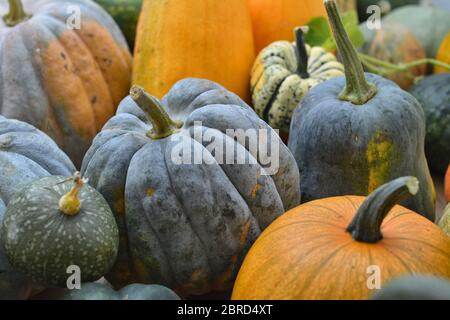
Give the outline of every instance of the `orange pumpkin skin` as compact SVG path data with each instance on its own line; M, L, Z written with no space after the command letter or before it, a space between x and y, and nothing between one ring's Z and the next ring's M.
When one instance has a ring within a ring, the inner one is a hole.
M445 176L444 189L445 187L445 198L447 202L450 202L450 166L449 166Z
M150 93L161 99L177 81L189 77L204 78L217 82L249 102L249 74L255 57L251 21L248 5L246 1L238 0L214 1L169 0L151 0L144 1L139 22L135 49L133 83L142 86Z
M264 48L275 41L281 40L294 41L293 31L295 27L306 25L313 17L320 16L326 16L326 14L322 1L316 0L248 0L249 2L252 19L255 45L255 52L258 53Z
M446 36L442 42L440 46L437 54L436 59L445 63L450 64L450 31ZM440 73L449 72L449 70L440 66L435 66L434 69L434 73Z
M250 250L242 266L235 284L232 299L236 300L269 299L293 300L338 299L368 299L375 291L368 288L367 283L369 276L374 273L368 272L370 266L379 266L382 285L394 278L404 274L417 273L433 274L450 278L450 239L434 224L418 214L398 205L389 212L380 228L384 238L376 243L366 243L353 240L352 235L346 231L356 212L366 198L357 196L342 196L309 202L287 212L266 229Z

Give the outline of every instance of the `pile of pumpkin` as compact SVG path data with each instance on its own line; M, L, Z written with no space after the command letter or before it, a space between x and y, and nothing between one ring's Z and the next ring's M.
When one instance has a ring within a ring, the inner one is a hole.
M92 0L0 0L0 261L0 299L25 299L42 296L59 287L58 299L180 299L214 294L235 299L388 299L409 298L450 299L450 208L437 225L435 191L429 168L441 178L450 160L450 11L445 1L426 6L418 1L330 0L262 0L190 1ZM254 148L230 135L229 129L281 130L263 143L279 146L279 170L270 176L264 158L267 147ZM247 164L224 164L195 133L198 123L221 143L231 144L238 155L253 160ZM365 21L355 29L356 11L363 22L371 5L379 5L383 28L374 32ZM204 164L174 163L171 156L179 151L180 140L189 157L203 156ZM370 270L376 270L374 286L369 285ZM364 47L353 40L364 36ZM76 274L81 278L81 289L76 284ZM450 201L450 172L447 197Z

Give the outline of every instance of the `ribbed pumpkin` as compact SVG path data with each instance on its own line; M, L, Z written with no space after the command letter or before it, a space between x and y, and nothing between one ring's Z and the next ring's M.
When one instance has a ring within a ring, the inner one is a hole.
M257 54L264 48L273 42L281 40L294 41L292 31L295 27L305 25L313 18L317 16L325 16L326 14L322 2L317 0L248 0L252 18L254 39L255 41L255 51Z
M449 32L441 43L437 54L436 59L445 63L450 64L450 32ZM435 73L440 73L449 72L449 70L440 66L435 65L434 70Z
M251 19L247 2L243 0L211 1L171 0L144 1L138 27L135 51L133 75L133 83L140 85L159 99L178 81L187 77L205 78L219 83L246 100L249 100L249 86L248 82L250 70L255 57L252 33Z
M77 266L80 270L81 282L96 281L109 271L117 256L118 244L118 229L112 213L104 198L93 188L85 184L78 173L73 177L68 179L62 176L50 176L32 182L16 193L11 199L7 207L1 229L1 241L4 246L6 256L13 267L19 272L27 276L35 283L48 287L67 287L68 273L68 267Z
M394 278L408 274L421 273L439 276L450 279L450 239L434 224L418 214L396 204L406 197L417 193L419 185L418 180L412 177L403 177L383 185L368 197L345 196L323 199L304 204L284 214L265 230L252 247L245 259L237 278L231 299L243 300L252 299L264 300L269 299L303 299L307 300L324 299L367 299L375 292L368 287L370 275L378 277L382 286ZM379 270L378 274L370 270Z
M128 92L131 76L131 57L125 39L111 17L95 3L85 0L9 0L0 2L0 76L0 115L28 122L51 136L76 164L80 164L84 153L88 148L94 136L114 113L115 107ZM74 7L80 9L80 29L70 29L66 23L77 21L72 18Z
M432 221L435 221L435 209L436 195L424 152L425 130L425 117L422 107L414 97L401 89L391 81L373 74L364 73L356 51L347 35L334 2L327 0L327 6L329 11L331 25L334 32L339 53L345 67L345 77L334 78L314 87L302 101L292 117L289 141L289 147L298 162L301 179L302 202L340 195L367 195L381 185L400 176L417 176L421 184L421 190L417 196L402 203L408 208L423 215Z
M138 87L133 88L130 96L121 103L116 116L111 119L96 138L83 163L82 172L92 185L104 195L115 213L121 233L121 245L116 266L106 278L117 288L130 283L155 283L165 285L183 296L230 289L244 254L263 229L287 209L299 204L299 175L293 156L272 129L247 105L238 97L217 84L206 80L186 79L177 83L161 102ZM263 156L263 146L271 149L273 145L279 150L279 170L268 176L268 164ZM250 145L229 130L254 131L259 143ZM226 150L211 149L210 138L220 145L227 144ZM269 135L267 145L264 141L265 132Z
M368 46L366 53L374 57L394 64L411 62L417 60L426 58L426 54L424 49L411 31L407 27L397 24L391 24L385 23L381 29L377 30L371 42ZM410 88L413 85L415 78L426 75L427 69L426 65L421 65L402 72L398 72L386 77L396 83L402 88L406 90Z
M82 283L80 289L66 290L62 298L64 300L180 300L180 298L171 290L165 287L158 285L154 285L132 284L125 287L118 291L115 291L110 287L106 285L98 283Z
M2 223L7 206L12 196L24 186L32 181L45 176L54 175L71 175L76 169L69 159L48 136L30 125L16 120L8 120L0 115L0 225ZM0 245L0 300L7 299L24 299L29 296L31 289L31 284L24 276L17 273L12 267L4 254L2 245ZM0 239L1 237L1 227L0 229Z
M299 103L312 87L331 78L343 75L344 69L333 54L320 47L312 47L305 45L303 28L296 28L295 33L296 43L291 43L287 41L276 41L261 51L254 64L251 75L251 90L253 106L261 118L274 128L288 133L293 112Z

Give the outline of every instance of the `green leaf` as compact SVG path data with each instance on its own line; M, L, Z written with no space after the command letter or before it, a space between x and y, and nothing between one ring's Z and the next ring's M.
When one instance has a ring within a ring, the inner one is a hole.
M332 51L336 50L336 44L335 42L329 26L328 21L325 17L314 17L308 24L309 28L309 32L305 35L305 39L308 44L312 46L318 46L324 48L325 50ZM344 26L344 27L348 34L351 41L356 48L360 48L365 42L364 36L360 30L356 11L349 11L342 14L341 16Z

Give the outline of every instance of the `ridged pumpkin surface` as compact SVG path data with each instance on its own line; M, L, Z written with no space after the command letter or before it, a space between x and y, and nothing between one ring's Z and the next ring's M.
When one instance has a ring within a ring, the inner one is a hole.
M308 77L304 78L297 72L299 62L297 57L295 44L285 41L277 41L261 51L254 64L251 75L251 90L253 106L260 117L270 124L272 127L288 133L293 112L299 103L312 87L331 78L344 75L344 69L341 63L339 63L334 55L319 47L311 47L306 45L307 54L309 59L307 69L308 73Z
M252 16L253 30L255 42L255 52L258 54L263 48L276 41L282 40L293 41L293 36L292 30L296 27L305 25L313 18L317 16L326 16L325 10L322 1L314 0L248 0Z
M153 0L144 2L138 27L135 51L133 74L133 83L142 86L151 94L161 99L177 81L187 77L205 78L217 82L244 99L249 100L249 88L248 81L252 63L255 58L250 15L247 3L243 0L211 1L171 0Z
M25 12L32 15L30 19L21 22L14 26L8 26L0 18L0 115L28 122L51 136L76 164L80 164L83 156L95 135L115 112L115 108L128 91L131 77L131 57L125 39L111 17L95 3L85 0L58 1L54 0L23 0ZM70 6L77 6L81 11L81 28L72 30L66 26L66 21L72 21ZM3 0L0 4L0 17L8 13L8 4Z
M417 214L401 206L394 207L385 219L381 228L383 239L375 244L354 241L346 230L365 197L348 196L323 199L304 204L284 214L266 229L251 249L245 260L237 278L232 298L237 300L256 299L296 299L303 300L326 299L367 299L376 291L368 289L367 280L370 275L367 271L369 266L379 266L382 285L394 278L405 274L416 273L433 274L450 278L450 239L431 222Z
M445 63L450 64L450 32L449 32L442 42L440 46L437 54L436 59ZM435 66L434 69L434 73L444 73L449 72L449 70L440 66Z

